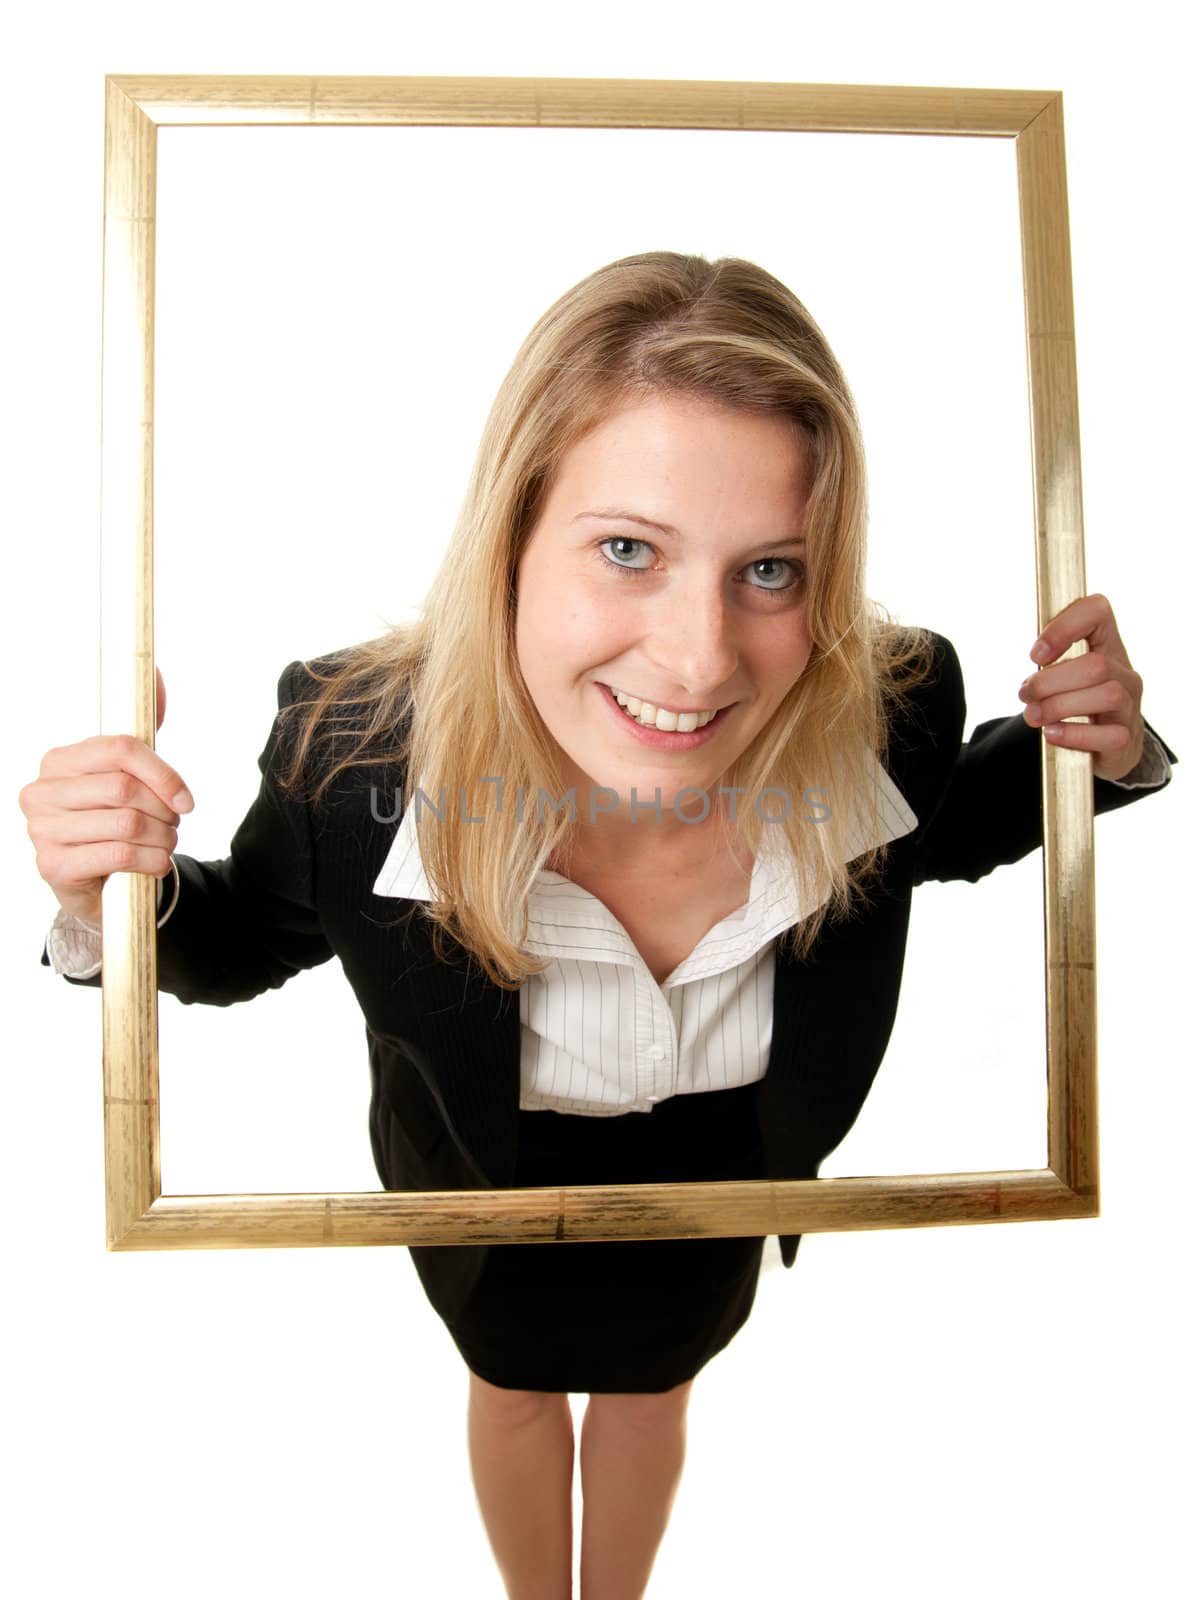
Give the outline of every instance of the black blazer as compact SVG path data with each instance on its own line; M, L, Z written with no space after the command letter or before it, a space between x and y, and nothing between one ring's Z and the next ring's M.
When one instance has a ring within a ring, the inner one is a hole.
M388 1190L511 1187L515 1165L520 1086L520 1036L517 994L494 986L470 957L437 963L421 913L371 892L397 829L403 775L395 769L354 768L338 776L326 801L315 808L285 796L275 780L287 748L277 720L261 760L261 789L222 862L177 857L182 887L176 910L158 936L159 987L187 1003L229 1004L281 985L297 972L338 955L364 1013L371 1067L370 1137L379 1177ZM880 888L865 913L823 927L810 958L796 962L780 951L777 964L771 1053L757 1101L768 1177L810 1180L857 1119L885 1050L895 1018L913 887L926 880L978 879L999 865L1020 859L1042 843L1040 734L1016 715L983 723L964 744L965 702L961 670L953 645L936 635L935 671L893 726L887 768L920 821L915 831L891 844ZM1101 814L1156 792L1094 779L1095 810ZM411 1247L421 1274L435 1273L444 1249L469 1251L478 1267L485 1246ZM279 680L280 708L310 692L304 667L294 662ZM793 1265L800 1235L780 1238L784 1265ZM468 1280L457 1258L451 1281Z

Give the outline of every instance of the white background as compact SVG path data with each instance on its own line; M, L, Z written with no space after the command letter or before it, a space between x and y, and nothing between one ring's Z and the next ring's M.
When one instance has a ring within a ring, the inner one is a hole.
M1035 560L1015 149L1009 140L682 131L204 128L159 133L154 493L157 654L170 690L162 741L200 799L181 831L183 848L196 857L221 857L252 793L281 665L378 632L422 598L455 520L486 411L525 331L559 291L606 261L656 244L750 257L800 288L850 376L868 444L872 510L871 590L906 621L929 621L960 649L974 721L1013 710L1035 628ZM1013 1170L1047 1164L1040 856L981 885L934 886L918 895L898 1026L877 1087L855 1132L825 1173ZM365 1118L368 1078L356 1003L337 963L246 1008L161 1007L162 1184L166 1193L377 1189ZM507 237L512 209L519 228L478 274L475 241ZM525 203L535 192L553 197L545 211Z
M1103 1215L1096 1221L808 1237L793 1272L766 1272L751 1323L694 1387L687 1469L650 1596L757 1594L1045 1595L1063 1578L1089 1595L1173 1587L1184 1568L1175 1519L1187 1500L1183 1176L1189 1102L1182 1008L1182 772L1169 793L1097 826ZM70 24L49 14L3 41L13 69L8 97L3 407L10 580L3 596L17 726L4 751L9 795L34 774L43 749L93 732L96 702L100 258L104 72L362 73L676 77L1041 88L1064 90L1078 341L1089 589L1108 592L1147 690L1146 713L1180 755L1188 749L1182 652L1188 519L1184 505L1187 236L1176 194L1187 153L1167 9L1067 7L838 6L829 17L745 0L735 8L611 3L576 19L556 6L453 7L435 24L404 8L209 5L196 15L115 2ZM104 1585L167 1597L384 1593L500 1595L467 1477L463 1368L401 1250L105 1254L97 995L69 992L35 961L51 908L13 804L4 1004L10 1019L4 1177L10 1222L8 1451L19 1478L4 1559L19 1593L46 1597ZM958 476L953 511L964 538L990 515L989 491ZM817 287L795 281L853 375L857 365ZM378 454L393 441L392 418L369 440L348 424L329 450ZM988 562L958 563L957 584L981 590L1003 554L987 529ZM887 581L872 586L903 615L956 635L951 616L922 616ZM1011 701L1032 629L1007 616ZM972 719L1014 708L977 689L966 661ZM881 287L892 245L878 239L870 264ZM465 282L492 281L489 242ZM343 643L349 635L299 641L289 655ZM161 746L186 771L170 718ZM948 462L938 448L925 464L937 485ZM344 1057L355 1074L363 1040L349 1039Z

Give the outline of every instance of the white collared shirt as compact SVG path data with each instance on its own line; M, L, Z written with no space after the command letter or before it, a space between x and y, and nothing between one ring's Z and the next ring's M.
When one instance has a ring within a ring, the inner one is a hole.
M770 1057L777 937L816 908L801 905L785 834L776 845L764 842L756 857L746 904L721 919L659 985L621 923L596 896L555 871L541 870L530 892L525 951L551 960L546 970L525 980L519 991L521 1034L521 1110L549 1109L597 1117L647 1111L671 1095L732 1088L762 1079ZM415 808L405 813L373 891L379 896L426 901L432 898L419 851ZM852 819L846 860L913 831L918 820L885 769L871 760L880 805L875 833Z

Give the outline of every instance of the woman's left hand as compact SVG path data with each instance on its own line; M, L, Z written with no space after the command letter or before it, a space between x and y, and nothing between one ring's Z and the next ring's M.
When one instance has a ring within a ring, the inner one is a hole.
M1050 742L1069 748L1093 752L1093 775L1109 779L1123 778L1139 761L1143 752L1144 728L1141 707L1143 680L1132 668L1116 624L1110 603L1103 594L1081 596L1050 620L1029 654L1040 666L1020 686L1019 697L1027 702L1023 717L1032 726L1041 728ZM1061 662L1056 660L1075 642L1083 639L1089 644L1086 654ZM1089 723L1072 723L1063 719L1088 715Z

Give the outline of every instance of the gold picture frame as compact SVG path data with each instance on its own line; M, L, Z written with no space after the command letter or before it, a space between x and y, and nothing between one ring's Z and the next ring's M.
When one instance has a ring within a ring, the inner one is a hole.
M700 129L887 133L1014 139L1017 163L1033 477L1039 625L1084 592L1080 456L1062 103L1058 92L835 85L586 79L153 76L115 75L106 78L102 429L103 652L102 727L153 743L155 723L153 619L154 297L157 130L161 126L369 125ZM507 1242L758 1235L1097 1216L1099 1210L1096 1093L1092 778L1089 755L1041 743L1043 766L1048 1168L879 1177L478 1191L171 1195L161 1194L154 879L114 874L105 889L103 986L107 1244L118 1250Z

